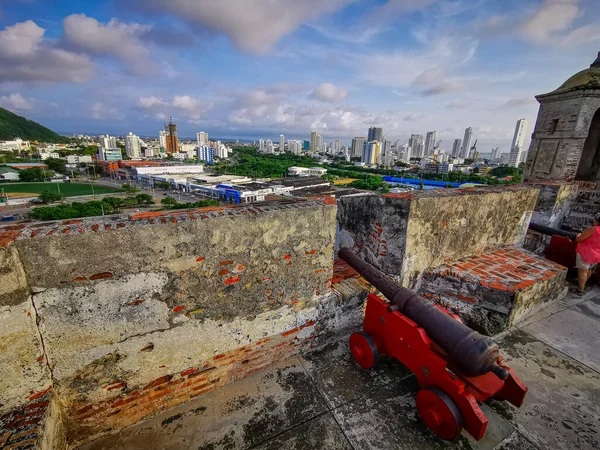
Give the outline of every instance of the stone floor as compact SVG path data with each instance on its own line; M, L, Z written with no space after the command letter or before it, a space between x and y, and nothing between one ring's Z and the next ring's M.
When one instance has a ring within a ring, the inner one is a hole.
M413 376L396 360L384 360L372 371L361 370L351 359L346 340L282 362L278 365L138 424L84 446L79 450L124 449L166 450L267 449L321 449L344 450L373 449L494 449L499 450L600 449L600 352L595 344L600 342L600 290L596 288L582 297L569 297L528 320L519 327L497 337L506 361L529 387L528 396L522 409L494 401L481 407L489 420L486 437L478 443L465 433L454 442L442 441L431 434L417 416L414 397L418 387Z

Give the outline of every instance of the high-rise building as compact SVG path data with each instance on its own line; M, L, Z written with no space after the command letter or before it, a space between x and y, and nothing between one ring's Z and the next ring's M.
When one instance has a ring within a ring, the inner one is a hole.
M265 150L267 154L273 154L274 152L274 148L273 143L269 138L266 142L265 146Z
M341 144L339 139L338 139L333 142L333 152L334 154L338 154L341 150Z
M214 164L214 150L212 147L206 146L201 146L203 147L198 147L196 152L197 158L200 161L204 161L208 164Z
M418 158L424 158L424 146L423 135L413 134L409 141L409 147L411 147L411 157Z
M497 148L492 149L490 158L492 162L499 158L499 147L495 147Z
M111 149L117 148L116 139L115 137L112 137L108 135L101 135L100 138L100 147Z
M381 150L381 154L380 163L384 165L385 166L391 166L392 164L393 159L392 146L393 145L392 141L386 140L384 140L381 144L380 148Z
M295 155L300 155L302 151L303 147L303 141L301 140L288 140L287 144L288 152Z
M173 123L170 117L169 123L165 124L166 138L166 150L167 154L179 153L179 147L177 125Z
M351 157L362 157L363 149L366 138L364 137L354 137L352 141L351 152Z
M432 132L427 132L426 136L425 147L425 156L429 156L433 155L436 142L436 135L437 135L436 131L430 131Z
M125 139L126 153L129 158L136 159L141 158L142 154L141 149L141 141L138 136L134 135L133 133L129 132Z
M374 165L378 164L381 144L377 141L370 142L364 143L364 147L361 161L368 165Z
M452 157L459 157L461 149L462 140L460 139L455 139L453 146L452 155Z
M370 127L368 131L368 141L370 142L375 141L382 142L383 140L383 128L377 127Z
M465 129L465 132L463 141L462 146L459 157L462 158L468 158L471 147L472 137L472 129L473 128L469 127Z
M311 152L317 152L318 150L318 136L319 136L317 132L311 132L310 149Z
M527 131L527 123L526 119L519 119L517 122L511 148L509 160L509 166L514 167L518 167L521 157L524 143L525 139L525 135Z
M162 152L164 152L166 151L167 133L165 130L161 130L160 132L159 130L159 146Z
M405 163L409 163L410 162L411 154L411 148L410 148L408 143L405 143L400 147L399 152L399 160Z
M208 133L204 132L200 132L198 133L197 134L197 146L199 147L208 146L209 144L209 138Z
M323 144L323 136L319 134L317 136L317 150L318 152L322 152L324 151Z
M260 139L259 142L259 152L265 152L265 141L262 139Z
M283 153L285 149L285 138L283 134L280 134L279 139L279 153Z

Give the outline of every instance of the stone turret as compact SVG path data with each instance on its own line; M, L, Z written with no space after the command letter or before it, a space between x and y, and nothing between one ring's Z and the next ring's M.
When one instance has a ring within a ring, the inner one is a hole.
M597 58L587 69L579 72L571 77L555 90L549 93L536 96L540 107L529 151L525 173L525 180L576 180L595 181L600 179L600 51Z

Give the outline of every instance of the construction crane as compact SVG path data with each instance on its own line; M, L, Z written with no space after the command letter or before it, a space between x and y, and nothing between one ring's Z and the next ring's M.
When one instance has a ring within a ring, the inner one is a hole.
M476 140L472 147L470 148L469 157L470 158L472 159L474 157L476 150L476 146L478 141L476 138Z

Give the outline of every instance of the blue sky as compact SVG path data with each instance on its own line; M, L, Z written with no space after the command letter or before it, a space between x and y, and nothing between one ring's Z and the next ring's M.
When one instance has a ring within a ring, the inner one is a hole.
M308 138L311 131L320 131L327 142L339 138L347 142L354 136L364 136L369 126L383 126L386 139L406 141L411 134L437 130L442 148L451 148L454 138L462 138L465 128L472 125L482 153L496 146L507 152L518 118L528 118L530 133L538 110L534 95L552 91L574 73L589 66L600 49L600 11L595 0L127 0L111 1L0 0L0 105L61 132L157 135L167 117L175 117L182 136L193 136L200 130L214 136L247 138L270 137Z

